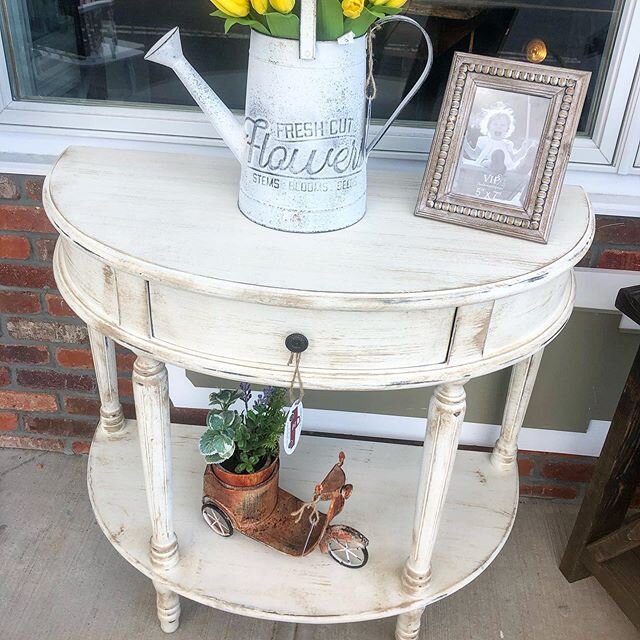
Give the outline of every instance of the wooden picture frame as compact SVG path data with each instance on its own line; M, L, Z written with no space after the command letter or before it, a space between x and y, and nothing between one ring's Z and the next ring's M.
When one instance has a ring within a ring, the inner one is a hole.
M456 52L415 213L421 216L473 227L543 243L547 241L553 216L585 97L591 73Z

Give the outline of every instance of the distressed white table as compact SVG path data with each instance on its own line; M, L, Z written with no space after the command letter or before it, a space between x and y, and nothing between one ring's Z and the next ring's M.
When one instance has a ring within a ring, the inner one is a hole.
M348 622L398 615L396 639L417 638L423 608L469 583L486 568L504 544L515 517L518 495L517 440L544 346L559 333L571 313L574 297L573 267L591 244L595 222L583 191L565 187L548 244L542 245L412 216L420 176L370 171L368 213L360 223L346 230L320 235L294 235L265 229L245 219L236 208L238 169L233 160L73 147L62 155L45 182L44 200L47 213L61 234L54 261L57 284L68 303L88 324L102 406L101 417L89 458L88 488L98 522L116 550L154 582L160 623L165 632L177 629L180 610L178 594L227 611L262 618L310 623ZM239 535L226 539L216 537L200 519L203 463L196 446L202 428L170 425L166 362L233 379L288 386L292 375L284 338L295 331L307 336L310 344L300 363L306 389L381 390L437 385L430 402L424 447L307 437L283 465L282 484L302 497L310 495L342 447L347 452L347 476L356 488L341 517L371 538L369 564L359 571L348 571L316 551L305 559L290 558ZM465 380L514 364L501 435L492 453L456 451L465 411ZM117 393L114 340L137 352L133 375L137 422L124 420Z

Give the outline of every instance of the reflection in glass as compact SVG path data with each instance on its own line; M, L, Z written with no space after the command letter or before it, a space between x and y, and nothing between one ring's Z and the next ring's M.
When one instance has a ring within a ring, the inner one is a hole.
M179 24L186 56L231 108L243 109L249 39L248 30L237 26L224 35L222 21L208 17L214 6L206 0L41 0L0 0L4 7L4 38L13 73L12 84L16 99L124 101L130 103L184 106L194 103L170 70L144 62L143 53L168 29ZM593 77L578 130L587 132L591 129L621 10L620 0L471 0L410 0L406 11L426 28L434 41L435 61L431 76L403 114L404 121L433 122L437 119L454 51L463 51L523 61L532 53L527 48L535 40L545 43L546 56L540 64L592 71ZM378 92L372 115L377 118L387 117L412 85L426 60L426 51L409 26L397 23L378 32L374 43Z

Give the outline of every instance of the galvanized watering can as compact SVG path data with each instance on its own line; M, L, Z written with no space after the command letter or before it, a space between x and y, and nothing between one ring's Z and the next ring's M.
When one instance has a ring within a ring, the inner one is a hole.
M315 0L302 0L300 41L274 37L251 31L244 127L183 56L178 27L170 31L154 45L144 58L173 69L202 110L209 118L242 166L238 204L241 211L254 222L278 230L307 233L330 231L348 227L362 218L366 208L366 164L368 155L422 84L430 71L433 55L429 36L417 22L404 16L389 16L376 22L366 36L356 38L345 36L336 41L315 41ZM410 23L420 31L427 44L428 56L425 68L418 80L373 139L368 141L371 102L375 94L370 54L372 31L391 21Z

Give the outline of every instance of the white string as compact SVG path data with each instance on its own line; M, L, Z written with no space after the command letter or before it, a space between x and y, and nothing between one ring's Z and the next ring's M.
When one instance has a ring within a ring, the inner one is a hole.
M294 389L296 378L298 379L298 384L300 392L298 400L302 401L304 394L304 388L299 367L302 353L294 353L292 352L288 362L289 367L295 359L295 367L289 389L289 398L291 403L293 403L295 399L294 393Z
M370 102L374 100L377 94L377 88L373 71L374 62L373 55L373 42L377 28L374 27L369 30L368 35L367 47L368 49L368 69L365 90L365 94L368 101Z
M309 508L311 511L309 515L309 521L312 527L313 527L319 522L320 516L318 512L317 505L320 499L320 494L316 494L311 501L303 503L299 509L295 511L290 514L292 516L297 516L295 523L299 523L301 520L304 513L305 509Z

